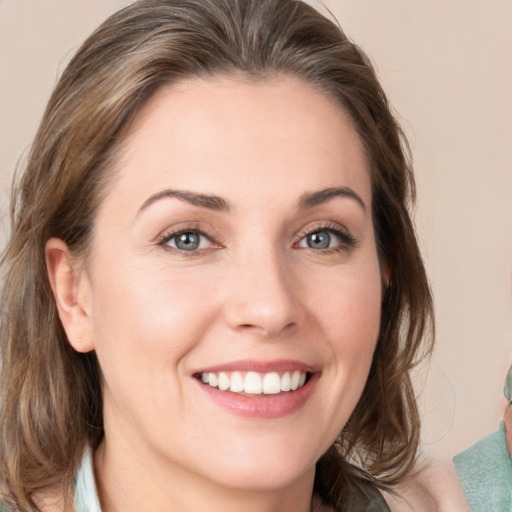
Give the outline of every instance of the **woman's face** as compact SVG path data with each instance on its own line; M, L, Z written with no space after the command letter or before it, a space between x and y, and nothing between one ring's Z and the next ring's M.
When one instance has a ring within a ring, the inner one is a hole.
M116 174L97 215L91 253L81 280L79 298L88 317L87 348L96 350L104 378L105 446L112 451L131 451L148 466L155 464L182 475L190 474L231 487L259 489L281 488L314 473L315 463L336 438L352 412L365 385L379 331L382 279L373 230L370 176L362 145L349 116L333 101L309 85L291 78L280 77L258 83L226 78L188 80L159 91L140 114L125 143Z

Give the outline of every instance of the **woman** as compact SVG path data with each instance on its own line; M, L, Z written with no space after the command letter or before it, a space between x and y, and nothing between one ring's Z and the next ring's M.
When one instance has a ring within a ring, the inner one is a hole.
M408 209L414 198L414 184L405 141L367 58L336 26L304 3L289 0L142 0L112 16L85 42L63 74L49 102L23 175L14 192L12 237L3 258L1 463L2 487L6 504L13 510L82 510L214 510L231 511L388 510L380 490L392 491L412 470L418 447L419 421L409 370L429 352L432 302Z

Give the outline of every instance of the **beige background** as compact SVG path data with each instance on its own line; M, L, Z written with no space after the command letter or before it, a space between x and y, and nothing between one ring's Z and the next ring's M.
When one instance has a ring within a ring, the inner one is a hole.
M375 62L381 80L398 113L413 148L419 192L416 224L436 300L437 324L437 346L429 371L423 370L417 379L424 420L424 443L426 451L442 457L454 454L496 428L504 405L502 391L505 374L512 357L512 0L325 0L325 5L336 15L347 34L360 44ZM80 43L106 15L129 2L121 0L0 0L0 208L5 218L7 191L15 164L33 136L46 101L60 71ZM1 239L5 240L7 221L3 219Z

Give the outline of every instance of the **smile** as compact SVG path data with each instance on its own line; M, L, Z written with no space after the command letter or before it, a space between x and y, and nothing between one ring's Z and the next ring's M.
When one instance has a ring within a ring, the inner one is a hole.
M228 391L248 395L273 395L285 392L295 391L303 387L307 381L309 372L296 370L295 371L259 373L254 371L244 372L236 371L230 372L226 371L222 372L204 372L195 376L206 385L221 391Z
M240 360L200 369L191 375L201 391L201 396L207 397L211 402L235 415L259 420L277 419L293 414L305 407L313 393L323 373L320 368L303 362L292 360L277 360L269 361L247 360Z

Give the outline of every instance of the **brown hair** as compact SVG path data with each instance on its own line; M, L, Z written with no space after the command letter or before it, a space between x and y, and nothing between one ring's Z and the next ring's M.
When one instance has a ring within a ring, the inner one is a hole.
M94 217L119 148L133 118L159 87L187 77L240 73L252 79L264 79L280 73L304 79L337 100L352 117L363 142L371 170L373 193L373 217L379 252L392 271L383 299L381 330L369 378L356 409L334 445L318 462L314 491L328 504L346 511L365 494L368 483L380 487L396 483L414 464L419 440L419 419L409 371L431 348L430 337L424 338L433 319L431 295L408 209L415 193L407 145L367 57L335 24L304 3L294 0L141 0L113 15L89 37L69 64L55 88L34 141L23 176L12 190L12 236L3 257L4 279L1 308L2 406L0 421L0 475L6 501L18 511L33 510L36 493L56 487L72 489L74 475L86 445L97 446L102 437L102 398L96 354L79 354L70 347L60 323L47 276L44 251L46 240L58 236L75 252L86 251L94 223Z

